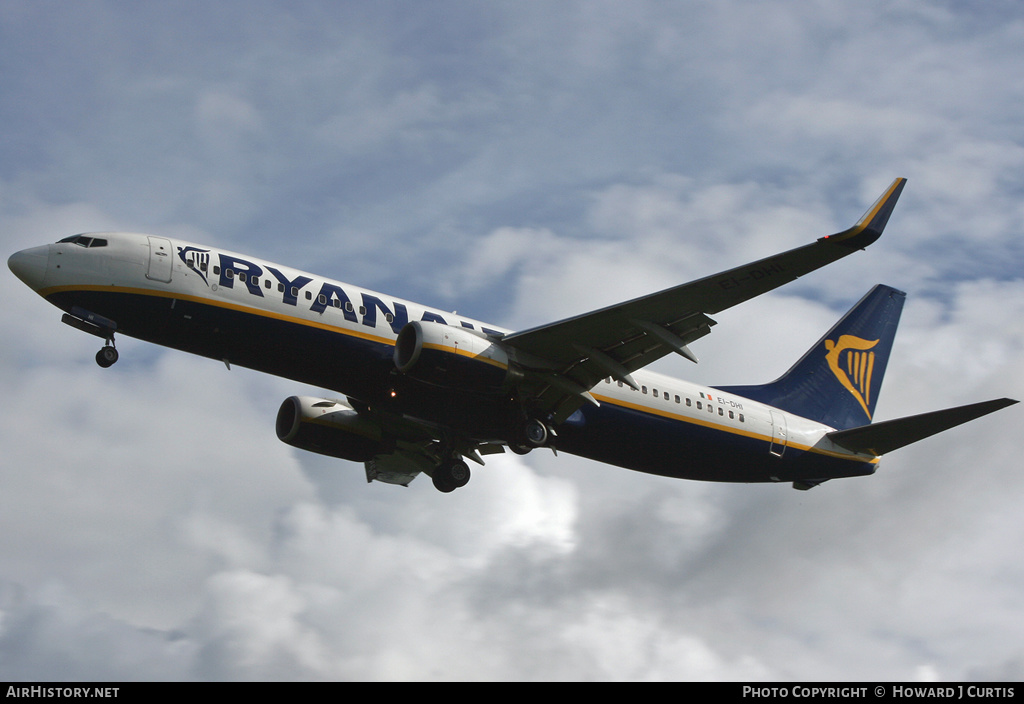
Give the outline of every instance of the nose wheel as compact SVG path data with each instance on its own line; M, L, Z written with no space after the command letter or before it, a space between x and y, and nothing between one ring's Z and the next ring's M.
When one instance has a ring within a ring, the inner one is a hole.
M104 339L105 344L97 353L95 358L98 365L103 368L108 368L117 362L119 356L114 344L114 335L117 328L116 322L100 315L76 306L73 306L70 311L62 316L62 322L79 330Z
M113 340L109 339L105 345L97 353L95 358L98 365L103 368L108 368L118 361L119 356L117 351L113 344Z

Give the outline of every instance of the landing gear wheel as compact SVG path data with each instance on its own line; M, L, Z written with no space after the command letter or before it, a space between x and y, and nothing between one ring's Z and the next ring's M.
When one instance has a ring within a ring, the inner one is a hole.
M524 435L528 446L537 447L541 447L547 444L550 435L547 426L542 422L536 419L531 419L526 424L524 428Z
M470 478L471 474L470 470L466 463L460 460L455 460L441 464L435 469L432 478L434 486L441 492L448 493L467 484Z
M443 493L449 493L455 490L456 487L452 484L444 480L445 479L439 471L436 471L432 478L432 482L437 490Z
M117 351L113 346L107 345L100 349L97 353L95 358L98 365L103 368L108 368L118 361L119 356Z
M457 489L464 486L469 482L471 475L468 465L460 460L452 463L449 467L449 474Z

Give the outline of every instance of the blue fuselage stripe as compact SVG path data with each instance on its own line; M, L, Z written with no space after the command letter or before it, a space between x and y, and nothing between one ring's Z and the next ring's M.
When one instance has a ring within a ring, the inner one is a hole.
M172 294L89 288L85 290L59 289L44 294L50 302L65 310L78 306L116 320L121 334L342 393L382 409L461 429L474 438L507 440L515 413L506 395L498 391L474 393L419 383L396 372L392 358L394 346L388 338L365 335L239 306L209 304L195 298L178 298ZM770 438L646 410L604 397L600 407L586 405L558 428L558 450L642 472L680 478L738 482L788 481L873 474L875 464L787 447L783 458L769 454Z

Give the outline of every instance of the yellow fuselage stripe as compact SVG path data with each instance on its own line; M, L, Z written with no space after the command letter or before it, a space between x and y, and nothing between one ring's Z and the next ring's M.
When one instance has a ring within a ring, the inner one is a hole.
M323 323L264 309L193 295L156 289L95 285L78 285L74 286L58 286L42 289L38 293L45 298L58 293L88 291L122 293L188 301L307 326L391 346L395 345L394 339L334 325ZM693 416L683 415L602 395L593 394L599 402L647 413L767 442L774 442L772 437L732 426L703 420ZM793 443L787 437L785 445L795 449L838 458L862 462L877 463L879 458L870 459L826 450L816 447ZM423 346L434 350L451 352L505 369L508 365L454 346L450 347L431 343Z

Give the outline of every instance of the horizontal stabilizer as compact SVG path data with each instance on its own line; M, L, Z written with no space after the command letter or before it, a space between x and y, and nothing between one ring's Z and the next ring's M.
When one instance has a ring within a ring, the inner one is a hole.
M838 445L854 452L870 453L879 456L952 428L1016 403L1013 399L1004 398L866 425L849 429L835 431L825 436Z

